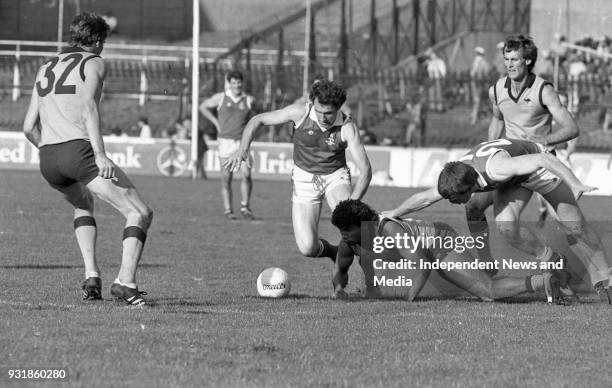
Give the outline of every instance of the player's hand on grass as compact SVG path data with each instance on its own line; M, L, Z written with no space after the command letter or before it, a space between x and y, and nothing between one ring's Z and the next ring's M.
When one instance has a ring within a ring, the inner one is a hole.
M572 190L575 198L576 200L580 199L583 194L585 193L594 191L599 189L597 187L581 184L582 185L577 186Z
M107 179L111 179L115 177L115 173L114 164L107 156L104 152L97 152L95 155L95 162L99 170L98 175L103 178Z

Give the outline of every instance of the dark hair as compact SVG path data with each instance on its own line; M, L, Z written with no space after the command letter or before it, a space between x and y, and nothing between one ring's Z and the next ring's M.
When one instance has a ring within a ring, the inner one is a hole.
M309 98L313 103L316 98L321 105L330 105L337 109L338 109L343 105L346 100L346 92L344 88L336 82L324 79L312 84L310 90Z
M243 81L243 75L240 71L236 70L231 70L233 71L228 72L226 76L226 80L229 81L233 80L231 79L236 79L242 81Z
M333 225L342 230L346 230L353 226L361 226L361 222L372 221L376 221L378 218L378 213L366 204L359 200L348 199L340 202L332 212L331 221Z
M89 47L98 42L103 43L108 35L110 27L102 17L94 13L83 12L75 17L71 23L70 28L70 41L72 45Z
M143 124L148 124L148 120L147 117L143 116L142 115L139 119L139 121L145 123Z
M522 54L523 58L531 60L531 63L527 65L529 71L532 71L535 65L537 58L538 50L532 38L528 36L524 35L511 35L506 37L502 51L502 55L507 52L516 51L522 50Z
M477 182L478 174L472 166L462 162L454 161L446 164L440 174L438 181L438 192L443 198L447 199L452 203L461 203L461 199Z

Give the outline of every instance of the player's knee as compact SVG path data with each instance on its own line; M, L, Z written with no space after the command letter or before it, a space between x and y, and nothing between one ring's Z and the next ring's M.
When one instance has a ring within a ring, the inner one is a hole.
M297 245L298 245L298 249L302 255L303 255L307 257L317 257L320 253L320 247L317 241L311 242L312 243L300 242L298 240Z
M153 215L153 211L149 207L145 205L146 206L137 207L133 209L127 217L130 222L140 226L140 227L146 231L152 223Z

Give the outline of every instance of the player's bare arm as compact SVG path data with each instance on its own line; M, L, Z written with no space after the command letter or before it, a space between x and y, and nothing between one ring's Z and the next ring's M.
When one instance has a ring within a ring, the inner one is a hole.
M233 171L235 171L239 169L243 160L248 160L249 148L255 136L257 129L262 125L277 125L292 122L297 123L304 117L306 113L304 105L298 104L293 104L284 108L277 110L256 115L249 120L244 129L239 149L236 153L226 160L223 167Z
M576 177L572 171L553 155L548 153L532 154L513 157L504 152L499 152L491 158L488 167L492 178L502 181L516 176L532 174L542 168L547 169L567 183L572 190L576 199L580 198L583 193L593 191L597 188L585 185Z
M437 187L432 187L429 189L412 195L396 208L381 213L381 217L392 218L398 218L416 211L424 209L441 200L442 198L438 191Z
M24 133L26 137L32 144L38 148L38 146L41 140L39 108L39 96L35 88L33 88L30 103L24 120L23 129Z
M488 139L489 141L501 138L503 134L505 127L503 116L497 105L495 100L494 89L495 85L489 88L489 97L492 107L492 115L488 130Z
M561 104L558 94L550 84L546 84L543 88L542 93L542 102L548 109L556 123L558 123L559 128L553 132L547 135L542 139L529 139L547 146L554 145L565 142L578 137L579 133L579 129L577 124L565 106Z
M112 161L107 157L100 129L100 117L98 104L103 80L105 75L105 67L102 58L94 58L86 63L85 68L85 78L84 87L82 95L84 103L84 109L83 114L85 125L93 151L95 155L95 162L99 169L99 176L108 179L115 177L114 165Z
M213 123L218 133L219 129L219 123L217 117L213 114L211 110L217 108L221 102L225 94L221 92L222 93L217 93L205 100L200 104L199 109L203 116Z
M356 127L352 121L348 121L341 129L342 138L347 142L347 149L356 165L360 173L357 177L351 194L350 199L361 199L365 194L369 186L372 176L371 165L363 145Z
M344 291L348 283L349 279L348 271L354 259L354 252L345 242L341 242L338 247L338 252L332 275L332 281L334 289L334 297L343 299L348 297L348 294Z

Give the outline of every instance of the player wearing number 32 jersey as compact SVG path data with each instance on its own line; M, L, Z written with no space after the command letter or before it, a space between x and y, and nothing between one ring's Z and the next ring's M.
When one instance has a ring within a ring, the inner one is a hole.
M78 244L81 250L85 266L84 298L89 300L102 299L100 271L96 261L95 250L97 234L96 222L93 216L94 204L93 194L115 207L126 219L123 235L123 249L121 266L117 277L110 290L114 297L131 305L141 305L145 303L136 285L136 272L153 214L151 210L143 201L126 174L107 157L100 129L99 104L105 72L104 61L100 56L109 28L101 17L91 13L83 13L76 16L70 25L71 45L42 65L37 74L29 107L24 122L24 132L29 141L39 148L41 173L50 185L61 193L74 208L74 228Z

